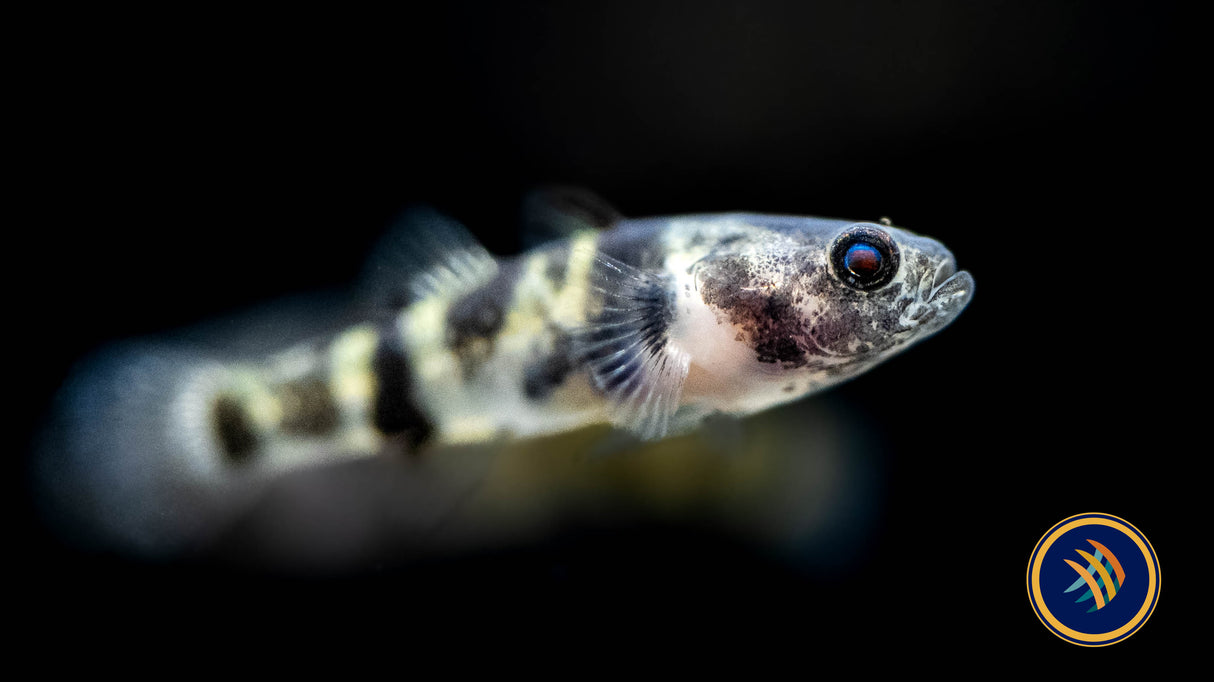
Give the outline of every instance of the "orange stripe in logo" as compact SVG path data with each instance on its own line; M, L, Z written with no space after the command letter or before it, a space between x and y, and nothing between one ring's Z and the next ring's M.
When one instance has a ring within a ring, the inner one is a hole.
M1069 559L1063 560L1074 569L1085 580L1092 592L1096 600L1098 609L1103 608L1105 602L1102 592L1096 583L1095 578L1088 572L1086 568L1081 566L1077 563Z
M1124 586L1125 577L1125 573L1121 565L1115 556L1102 544L1090 539L1086 540L1103 555L1111 564L1118 579L1118 584Z

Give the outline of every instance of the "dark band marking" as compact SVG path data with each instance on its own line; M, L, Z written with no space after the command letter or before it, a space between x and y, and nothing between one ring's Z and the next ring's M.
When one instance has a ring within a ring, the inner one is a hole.
M748 312L752 317L754 330L752 337L758 361L768 363L779 363L789 369L803 366L808 363L805 350L797 340L803 333L803 321L799 310L793 306L790 295L786 292L779 291L771 294L756 303Z
M284 415L280 425L285 432L311 435L321 435L331 432L338 424L339 420L337 407L327 383L319 377L312 376L285 383L279 387L281 402L284 408Z
M238 462L248 460L257 449L258 439L243 405L234 396L220 395L212 406L211 418L223 454L227 459Z
M546 251L544 256L547 260L544 274L558 291L564 285L571 253L570 244L566 241L556 243Z
M512 296L521 268L519 260L502 261L496 276L487 283L454 303L450 309L446 320L448 344L458 352L465 348L475 339L487 339L493 337L504 322L506 308Z
M415 445L425 440L434 429L426 415L414 402L410 368L395 326L385 326L381 331L380 338L372 362L372 369L376 382L376 391L373 402L373 425L382 433L389 435L404 435L409 445Z
M541 401L549 397L555 388L562 384L574 367L572 339L566 334L558 333L554 338L552 351L528 365L524 371L524 388L526 396L532 401Z
M743 257L727 257L713 262L705 268L700 287L703 300L728 316L730 323L742 328L759 362L783 365L787 368L798 368L808 364L806 348L797 340L805 335L804 322L791 292L785 289L770 290L751 266L749 260Z

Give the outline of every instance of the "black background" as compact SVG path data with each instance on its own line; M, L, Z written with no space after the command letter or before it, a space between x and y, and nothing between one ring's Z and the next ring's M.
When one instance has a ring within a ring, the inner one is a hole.
M35 207L11 233L9 260L22 275L7 297L17 346L18 424L33 424L76 357L110 340L157 333L296 292L346 286L394 214L413 201L431 202L471 227L497 253L518 250L517 208L525 191L544 182L586 186L634 216L738 209L872 219L883 215L944 241L978 282L973 304L952 327L905 357L837 390L837 399L862 406L891 447L887 495L870 555L848 575L812 576L713 536L645 526L607 535L586 533L508 552L322 579L258 575L208 564L158 565L79 555L45 534L18 493L22 575L36 605L20 612L29 629L98 641L135 622L137 633L186 633L254 649L300 629L329 645L370 629L408 649L418 629L448 641L470 629L489 638L523 637L529 657L555 656L554 627L611 659L644 642L696 662L727 652L793 655L812 673L832 661L859 670L886 658L925 669L964 669L1063 656L1083 667L1182 652L1183 558L1196 556L1183 533L1181 477L1209 445L1193 440L1186 390L1200 385L1197 319L1184 278L1204 261L1201 216L1185 206L1204 189L1200 94L1209 80L1186 53L1185 16L1160 3L606 3L595 6L472 2L387 16L176 13L58 17L32 27L46 37L20 54L21 109L33 115L14 132L33 153L20 161ZM1126 642L1094 653L1063 643L1038 624L1024 595L1024 568L1034 543L1057 520L1087 510L1117 514L1144 531L1159 552L1168 587L1150 623Z

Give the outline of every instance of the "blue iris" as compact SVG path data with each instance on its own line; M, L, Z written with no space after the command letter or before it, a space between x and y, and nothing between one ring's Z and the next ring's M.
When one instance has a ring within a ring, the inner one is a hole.
M880 270L882 263L882 255L875 247L866 243L860 242L850 246L844 255L843 264L852 274L858 277L870 277Z

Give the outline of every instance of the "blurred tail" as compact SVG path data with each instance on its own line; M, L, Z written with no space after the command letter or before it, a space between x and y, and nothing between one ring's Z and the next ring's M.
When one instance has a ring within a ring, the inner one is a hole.
M205 544L243 509L265 469L248 457L256 443L257 425L246 405L228 395L239 395L240 375L228 365L166 345L130 344L105 350L75 368L59 395L35 448L33 470L36 499L49 523L77 544L156 557L179 554Z

